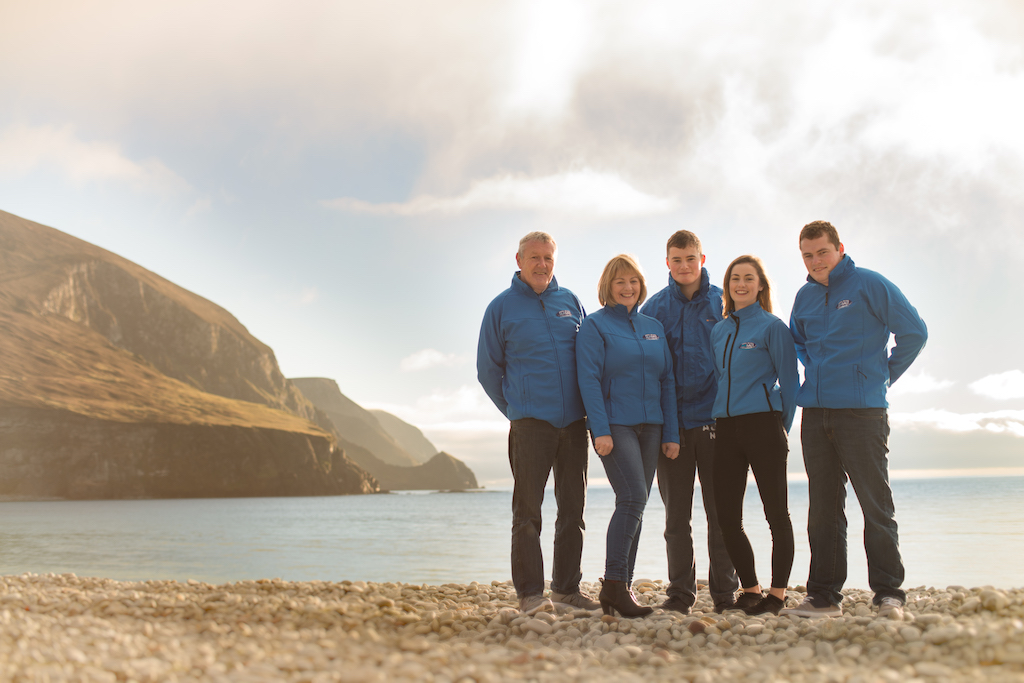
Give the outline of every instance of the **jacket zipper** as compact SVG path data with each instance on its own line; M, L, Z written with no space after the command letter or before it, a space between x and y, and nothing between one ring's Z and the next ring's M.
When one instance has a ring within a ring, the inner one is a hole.
M627 309L627 319L634 334L634 338L638 345L641 356L641 371L640 375L641 379L641 394L640 401L645 423L647 422L646 407L645 398L646 394L645 387L645 355L643 345L637 334L634 322L628 317L630 313Z
M736 316L734 311L734 315L731 316L735 323L736 329L735 335L732 339L732 344L728 348L727 388L727 402L726 406L727 412L727 416L731 417L730 407L731 401L731 363L736 340L738 339L738 334L740 326L739 318ZM727 345L730 343L727 337ZM723 355L723 363L724 361L724 353Z
M542 309L543 316L556 359L558 358L558 351L551 328L549 319L546 314L546 307L540 294L537 296ZM558 375L560 391L560 401L562 408L562 415L561 422L564 423L565 415L564 409L565 407L565 394L564 387L562 383L562 375L560 370L555 373ZM558 366L561 367L561 362Z

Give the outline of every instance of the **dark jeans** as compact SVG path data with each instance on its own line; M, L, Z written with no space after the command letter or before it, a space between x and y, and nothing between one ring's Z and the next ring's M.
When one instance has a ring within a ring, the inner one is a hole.
M657 473L660 493L665 506L666 522L665 536L668 560L669 585L666 595L679 598L692 606L697 594L696 573L691 520L692 513L695 475L699 476L704 507L708 521L709 589L714 604L732 601L739 584L721 534L714 497L713 476L715 456L715 432L713 424L686 430L680 430L680 454L674 461L659 454Z
M759 584L756 576L754 556L747 536L743 528L743 502L747 481L748 468L753 471L772 537L772 587L786 589L794 558L794 534L788 510L788 486L786 472L788 441L779 413L765 412L717 419L716 467L714 484L719 523L731 558L744 588L751 588Z
M529 418L511 421L509 440L509 457L514 478L511 563L513 582L519 598L544 594L544 570L540 539L541 531L541 513L545 487L550 473L554 471L554 492L557 505L551 590L560 593L573 593L578 590L581 577L580 566L585 526L583 516L586 497L588 450L584 419L560 429L545 421Z
M842 599L841 590L847 578L847 519L845 515L846 481L851 481L864 515L864 544L867 556L869 587L875 592L874 601L878 605L883 597L895 597L905 602L906 594L901 588L905 573L899 548L894 506L888 475L887 444L889 425L886 409L837 409L803 408L801 436L809 490L808 534L811 554L810 570L807 585L808 593L838 605Z
M614 425L610 425L613 448L608 455L600 457L615 495L615 507L607 529L605 579L631 583L642 523L642 518L657 467L662 435L662 424L644 424L633 426Z

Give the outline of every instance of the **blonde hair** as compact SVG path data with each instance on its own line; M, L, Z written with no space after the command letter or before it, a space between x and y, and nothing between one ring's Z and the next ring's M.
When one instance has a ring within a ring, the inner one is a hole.
M598 284L598 298L601 305L616 305L612 298L611 289L612 281L624 271L636 274L640 281L640 291L637 301L638 306L646 300L647 290L644 275L634 256L627 254L621 254L612 258L606 265Z
M734 267L741 264L752 264L759 279L759 283L762 287L757 296L757 301L766 312L772 312L771 289L771 283L767 276L762 262L758 257L751 255L743 255L733 260L728 267L725 274L723 285L723 316L727 317L736 309L730 293L729 284Z

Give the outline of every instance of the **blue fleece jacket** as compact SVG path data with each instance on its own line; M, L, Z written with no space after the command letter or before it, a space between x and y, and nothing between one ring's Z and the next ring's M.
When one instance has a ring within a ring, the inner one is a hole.
M798 357L805 368L805 379L796 399L799 406L835 409L848 408L887 408L886 389L905 372L923 348L927 339L927 327L915 309L896 286L876 272L856 267L852 259L846 254L830 273L828 286L821 285L808 275L808 282L798 291L793 307L790 326L794 337ZM891 332L896 342L890 355L886 348Z
M673 360L677 402L677 419L683 430L714 424L713 411L717 385L711 348L711 330L722 318L722 289L711 284L707 270L702 268L700 288L692 299L687 299L669 273L668 286L651 296L642 309L643 313L657 319L663 324Z
M495 298L486 309L480 331L477 360L478 378L486 393L502 413L510 420L533 418L546 421L559 429L585 417L576 376L575 339L585 313L577 297L569 289L560 288L554 277L544 292L539 295L520 279L518 271L513 277L511 286Z
M579 383L588 418L588 426L594 437L610 435L610 424L633 426L641 424L663 424L662 443L679 443L679 434L675 411L676 402L671 356L665 337L663 325L655 319L620 305L609 305L583 320L576 342L576 353Z
M779 318L764 310L757 302L742 309L734 311L712 330L712 344L716 360L715 371L719 384L713 413L716 418L775 411L781 412L784 427L788 433L794 420L799 379L794 341L789 329Z

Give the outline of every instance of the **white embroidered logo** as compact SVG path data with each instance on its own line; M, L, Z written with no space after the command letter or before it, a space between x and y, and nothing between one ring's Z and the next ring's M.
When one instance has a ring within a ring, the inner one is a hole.
M841 300L841 301L837 303L836 308L837 310L842 309L848 307L852 305L852 301L848 300Z
M659 336L656 334L650 333L652 334L645 334L643 338L646 340L658 340Z
M556 313L557 317L563 318L572 317L572 312L569 310L561 310Z

